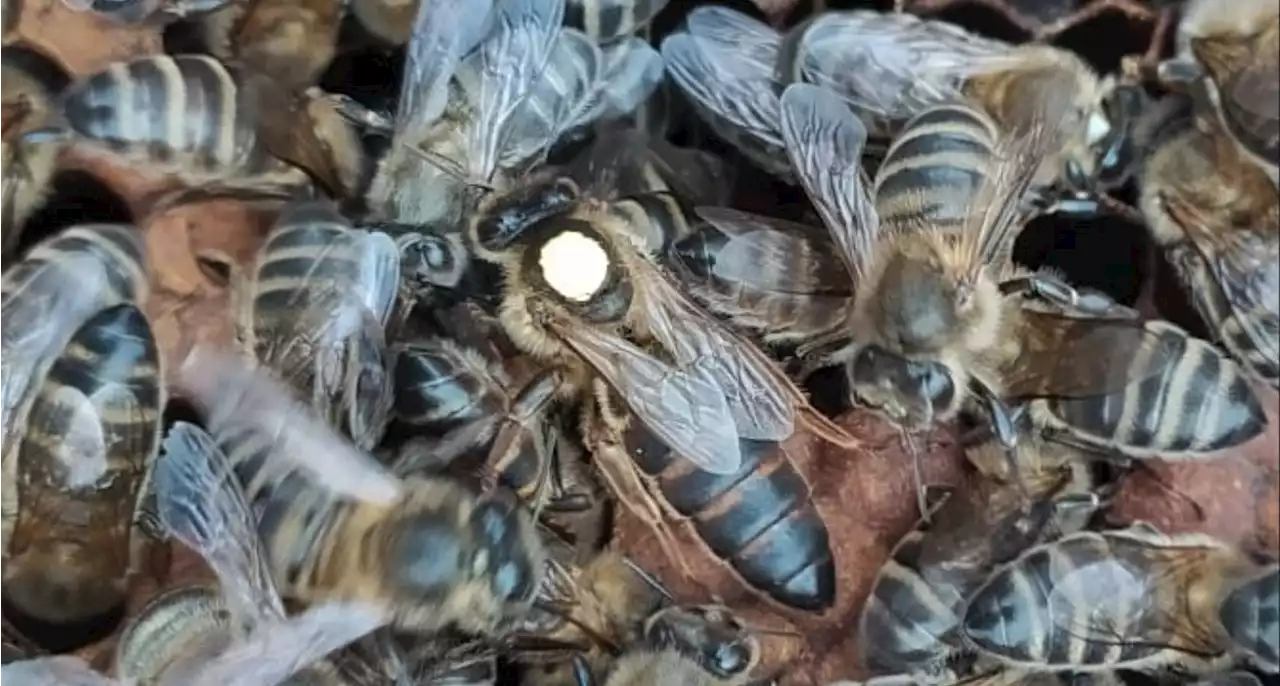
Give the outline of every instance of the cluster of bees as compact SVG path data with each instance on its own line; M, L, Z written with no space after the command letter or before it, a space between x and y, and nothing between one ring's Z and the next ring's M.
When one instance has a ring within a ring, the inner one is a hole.
M655 50L646 33L661 0L112 0L68 4L113 23L178 22L195 29L208 52L143 56L73 80L32 47L8 41L4 49L4 251L12 253L26 221L46 200L59 153L72 146L178 182L153 200L155 211L218 196L263 203L279 212L253 263L228 269L238 347L195 350L179 368L166 370L147 316L148 272L140 229L126 224L82 224L54 233L14 260L3 273L4 676L29 684L494 684L509 666L524 684L750 684L777 678L760 664L763 633L711 599L676 598L635 561L599 548L609 501L643 523L676 567L692 573L677 535L693 537L767 605L820 615L836 602L837 559L809 482L782 444L799 433L847 449L860 443L811 405L801 383L817 368L842 369L848 405L870 408L910 437L958 419L978 487L947 493L916 480L921 523L899 543L875 580L856 631L870 684L1112 684L1133 673L1175 683L1248 684L1280 671L1280 567L1206 535L1092 527L1122 471L1152 460L1208 460L1263 434L1265 397L1280 384L1280 12L1267 0L1193 0L1182 7L1174 58L1101 77L1075 55L1047 45L1011 45L906 13L825 11L784 32L728 7L698 7ZM1013 264L1012 244L1032 217L1124 211L1110 193L1136 180L1139 213L1215 340L1203 340L1054 273ZM41 654L18 620L70 627L120 608L151 547L173 542L200 554L215 579L164 589L123 626L109 678L73 656ZM666 141L667 113L682 104L759 169L804 188L816 214L803 223L734 210L723 159ZM387 45L404 47L404 75L394 112L318 88L346 16ZM197 409L191 421L165 421L170 394Z

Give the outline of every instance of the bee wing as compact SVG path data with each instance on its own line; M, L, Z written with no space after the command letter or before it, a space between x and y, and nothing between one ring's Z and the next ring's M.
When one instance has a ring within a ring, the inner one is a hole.
M703 116L708 118L715 127L725 127L746 139L749 147L743 150L771 171L786 173L785 165L778 164L783 142L778 131L780 111L778 93L773 74L781 36L771 28L745 15L724 7L701 7L692 11L687 18L686 31L669 36L662 43L661 52L670 76Z
M1246 327L1245 333L1258 351L1273 359L1280 358L1280 324L1275 313L1280 312L1280 239L1254 230L1232 230L1224 232L1214 228L1219 224L1195 203L1188 200L1183 194L1173 191L1162 195L1164 209L1179 226L1204 261L1231 308L1237 312L1253 314L1237 320Z
M601 199L616 199L663 190L672 192L684 201L715 203L727 202L732 188L731 173L723 161L711 154L700 150L681 148L631 127L617 126L602 126L596 132L594 141L586 151L573 160L568 173L588 195Z
M561 29L564 7L563 0L498 0L491 31L479 47L461 66L460 77L476 113L468 134L468 170L473 178L488 180L496 168L509 133L509 123L543 75Z
M1166 622L1152 622L1149 618L1152 613L1160 612L1161 602L1158 598L1158 584L1151 570L1137 569L1117 558L1101 558L1064 570L1050 571L1051 579L1042 580L1050 586L1047 600L1048 614L1059 628L1088 641L1111 645L1131 643L1154 644L1168 641L1174 628ZM1072 541L1065 539L1061 542L1065 548L1071 545ZM1167 626L1168 634L1159 630Z
M879 232L879 221L868 189L869 185L861 166L861 155L867 139L867 129L834 93L822 87L805 84L792 84L782 95L781 129L789 158L801 182L832 235L850 274L856 282L866 275Z
M855 11L823 13L799 36L790 81L811 83L824 86L846 99L860 115L869 115L892 122L903 122L931 105L958 98L964 79L1010 49L1009 44L978 36L947 22L921 19L911 14Z
M267 566L255 519L227 457L206 432L187 422L177 422L163 441L161 456L155 465L153 478L160 521L171 534L206 560L215 574L234 616L251 626L284 619L285 612Z
M995 167L982 180L975 191L969 213L961 232L962 242L960 249L962 274L972 284L980 271L989 267L1001 270L1009 260L1014 241L1031 215L1030 205L1024 201L1043 160L1050 156L1051 150L1060 149L1061 128L1049 124L1060 119L1059 115L1049 116L1046 105L1041 107L1017 133L1006 133L997 144L993 154Z
M546 68L522 103L509 128L509 141L502 153L501 165L505 167L514 167L549 149L564 132L579 124L597 102L596 98L605 66L601 49L582 32L565 28L559 33L546 64Z
M755 290L847 298L852 296L844 263L838 259L829 233L810 225L757 215L722 207L697 207L697 215L731 238L718 253L712 272L725 279ZM811 259L801 268L788 269L762 268L762 265L793 264L795 254L807 255Z
M272 439L272 457L290 465L315 484L335 494L349 498L387 504L394 502L401 496L402 484L371 458L335 434L292 397L289 391L267 376L254 371L228 356L197 347L179 370L179 383L188 391L187 396L204 410L212 434L249 431Z
M629 35L641 32L668 4L668 0L569 0L568 4L573 14L580 15L580 20L575 23L583 26L584 31L601 44L612 43L619 39L626 40Z
M633 36L601 48L606 67L600 98L603 109L601 117L620 117L632 112L650 97L664 78L664 65L661 55L645 41Z
M1007 381L1005 395L1016 398L1043 397L1084 397L1115 393L1164 370L1177 361L1180 351L1175 342L1145 328L1139 320L1074 317L1024 308L1020 354L1001 374ZM1139 364L1131 364L1129 360L1144 360Z
M742 465L735 420L726 401L724 392L705 366L696 364L674 366L661 361L621 338L600 333L589 327L553 324L556 331L580 356L609 382L640 421L662 441L703 470L717 474L732 474Z
M299 670L317 661L385 624L388 618L381 612L365 604L331 602L313 607L294 617L257 626L248 636L234 643L202 669L194 681L197 686L256 686L280 683Z
M120 682L102 675L92 669L83 659L68 655L57 655L17 661L5 664L0 669L0 679L10 686L116 686Z
M448 102L450 80L463 56L471 52L484 38L488 30L493 0L459 0L455 1L424 1L419 3L410 40L406 50L405 64L396 119L397 133L406 132L414 136L422 136L429 126L441 116Z

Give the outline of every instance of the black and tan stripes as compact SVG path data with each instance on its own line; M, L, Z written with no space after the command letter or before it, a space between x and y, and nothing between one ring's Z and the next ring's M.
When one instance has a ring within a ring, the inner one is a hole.
M139 302L145 299L148 281L141 233L135 227L127 225L97 224L72 227L35 246L23 260L5 272L3 283L3 298L6 303L33 284L38 274L57 263L65 261L74 266L77 259L91 259L101 264L106 281L97 301L105 305L128 301ZM84 279L90 278L89 273L82 273Z
M1106 449L1114 445L1130 456L1184 459L1236 445L1260 433L1266 424L1264 413L1241 367L1211 345L1166 322L1153 319L1143 325L1161 341L1159 345L1143 346L1134 357L1124 362L1134 371L1128 377L1142 379L1116 392L1104 395L1047 401L1049 426L1063 428L1086 442Z
M567 0L565 10L565 24L581 30L596 43L605 44L623 37L631 35L646 27L655 15L667 4L668 0Z
M835 569L827 527L812 502L810 486L777 443L741 440L742 466L733 474L712 474L695 468L637 424L628 431L624 442L634 464L657 484L661 495L676 512L690 520L696 532L715 556L728 562L748 584L788 607L817 612L829 607L835 600Z
M1218 618L1235 648L1249 655L1253 662L1269 672L1280 670L1280 565L1271 564L1253 578L1241 584L1227 594L1218 611Z
M961 104L935 106L922 112L911 120L892 142L877 173L873 197L882 225L901 230L909 230L922 226L945 232L958 232L968 218L976 193L992 170L999 133L995 123L979 109Z
M75 133L131 160L141 160L172 170L179 168L196 176L218 176L250 164L258 154L255 129L242 107L241 88L228 68L212 57L201 55L156 55L113 64L70 89L64 97L64 110L67 123Z

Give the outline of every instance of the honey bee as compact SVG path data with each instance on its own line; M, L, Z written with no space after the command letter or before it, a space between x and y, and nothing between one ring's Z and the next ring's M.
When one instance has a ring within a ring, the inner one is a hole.
M1070 201L1051 206L1055 211L1096 212L1088 197L1124 183L1130 167L1130 130L1144 101L1139 88L1101 78L1082 60L1068 51L1045 45L1015 46L977 36L953 25L908 14L859 11L822 13L795 28L786 36L731 9L700 8L689 15L685 32L664 41L663 54L673 78L718 128L730 128L753 141L744 152L759 164L762 153L773 158L762 168L791 177L782 167L779 96L789 83L815 83L840 95L863 121L871 136L882 142L896 136L906 122L936 105L966 100L980 106L1007 133L1025 130L1031 120L1060 132L1053 148L1046 148L1036 189L1052 201L1060 185Z
M533 684L565 684L591 682L599 675L610 674L606 683L612 683L615 675L641 669L639 655L665 651L689 661L699 672L715 678L744 681L759 661L759 644L755 637L724 606L676 604L663 586L624 557L606 551L581 568L559 568L558 576L566 581L551 585L550 601L570 608L568 617L543 632L547 638L571 644L585 637L594 647L574 658L571 671L558 664L533 665L526 671L525 682ZM601 648L623 652L613 665Z
M179 20L189 16L216 11L228 4L232 0L62 0L63 5L75 11L84 12L91 12L112 22L123 24L166 23Z
M400 256L393 240L385 234L354 229L327 201L297 203L282 213L260 249L249 277L236 283L235 294L239 335L257 359L290 385L335 427L345 430L359 448L369 449L380 439L389 418L393 389L384 330L394 305L399 283Z
M1260 574L1228 593L1219 610L1218 616L1233 644L1248 655L1248 659L1260 669L1272 674L1280 672L1280 621L1274 609L1280 604L1280 565L1273 563L1265 568Z
M604 44L643 31L657 14L667 6L669 0L566 0L566 23L581 30L596 43Z
M830 684L830 686L907 686L924 683L940 686L1124 686L1125 682L1115 673L1053 673L1011 669L978 669L976 673L961 677L951 674L939 679L925 682L917 675L898 675L874 677L863 682L841 681Z
M972 487L945 495L925 520L899 542L879 572L861 614L858 634L864 667L878 675L906 674L915 682L946 683L952 659L966 652L960 630L966 600L994 570L1049 537L1081 528L1097 506L1085 464L1070 451L1035 439L1018 443L1018 484L1004 468L1004 448L992 440L966 451L981 474L997 477L975 479Z
M1139 458L1194 459L1257 436L1267 421L1242 369L1211 346L1165 322L1141 320L1101 294L1078 291L1049 273L1026 275L1012 270L1008 251L1029 210L1023 202L1046 146L1052 148L1053 130L1034 126L1026 136L998 136L984 164L973 164L975 146L967 143L969 154L940 158L925 154L923 161L952 169L957 183L923 186L893 185L895 150L878 176L874 203L858 166L867 131L839 97L817 85L795 84L783 94L782 134L798 175L834 238L857 293L844 336L855 335L853 343L844 343L839 335L807 342L799 352L845 363L852 403L870 406L907 432L953 417L970 402L986 411L999 441L1010 448L1017 443L1013 407L1025 407L1044 437L1090 452ZM919 115L915 125L928 132L934 119L964 116L982 120L979 110L942 106ZM1189 414L1205 418L1190 424L1180 419ZM944 130L932 145L951 140ZM882 221L882 212L903 222ZM1118 414L1114 407L1135 408Z
M1274 606L1277 591L1262 584L1251 588L1249 583L1260 577L1257 565L1233 548L1201 534L1165 535L1144 524L1120 531L1077 533L1031 550L995 574L971 597L964 618L964 636L982 653L1005 664L1028 669L1089 671L1123 669L1149 672L1172 668L1199 674L1212 672L1238 658L1272 658L1253 653L1254 648L1274 651L1276 638L1261 639L1271 646L1234 642L1235 637L1275 634L1275 618L1262 613L1263 625L1255 624L1268 596ZM1242 601L1236 607L1226 600L1234 594Z
M350 7L351 13L364 28L379 39L391 45L402 46L409 42L414 33L414 20L420 4L419 0L351 0ZM492 3L488 0L483 5L475 5L476 12L483 10L486 17Z
M390 151L379 166L368 195L374 219L439 231L458 229L486 191L509 189L563 135L604 117L629 113L661 80L660 58L652 48L636 41L623 41L602 50L580 31L561 27L565 0L472 0L460 3L421 3L408 49L402 100L395 118Z
M543 573L544 552L530 516L502 492L478 497L461 484L442 478L397 479L316 420L273 381L224 358L200 351L185 365L181 379L193 401L204 410L210 428L258 518L256 528L264 543L268 568L283 596L304 602L347 601L358 603L398 629L426 633L452 626L471 633L486 634L529 608ZM159 508L193 508L206 500L212 486L190 477L168 485L157 482Z
M345 6L343 0L312 0L305 2L282 0L231 0L227 6L201 18L200 27L204 40L213 55L220 59L252 71L266 74L285 88L302 89L315 84L335 54L338 31Z
M1238 362L1273 387L1280 387L1280 205L1273 184L1232 146L1220 130L1204 131L1175 112L1160 141L1150 153L1142 170L1141 205L1151 234L1177 272L1199 315Z
M1274 184L1280 181L1280 112L1274 104L1280 92L1280 59L1274 58L1280 46L1280 13L1273 4L1264 0L1249 0L1226 7L1206 0L1194 0L1186 4L1177 31L1177 57L1161 65L1161 74L1192 79L1201 86L1212 116L1224 130L1242 157L1263 170Z
M69 82L69 76L55 60L31 48L17 45L4 45L2 58L3 138L2 142L3 172L3 250L7 255L14 246L24 222L45 200L55 169L55 161L62 146L56 141L27 140L27 134L46 128L53 123L56 110L56 97Z
M71 655L57 655L24 659L6 663L0 669L0 678L10 678L9 683L20 684L27 686L119 686L116 681L102 675L94 670L81 658Z
M223 194L273 198L288 197L309 186L312 176L331 193L340 197L351 192L362 173L362 152L356 133L334 102L315 93L301 95L283 88L263 75L234 71L211 56L193 55L153 55L113 64L67 88L60 101L66 132L91 150L111 155L139 168L175 177L190 189L178 198ZM175 103L202 103L194 112ZM186 119L198 118L204 125L193 128Z

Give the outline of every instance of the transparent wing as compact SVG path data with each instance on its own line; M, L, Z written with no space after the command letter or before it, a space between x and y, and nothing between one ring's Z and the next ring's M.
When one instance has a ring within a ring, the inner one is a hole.
M1048 613L1058 628L1074 636L1102 644L1135 643L1154 645L1168 641L1172 627L1160 621L1153 621L1153 614L1160 613L1161 601L1158 597L1158 581L1149 570L1136 569L1130 564L1118 559L1102 558L1052 573L1047 600Z
M206 560L217 577L228 604L235 617L251 626L283 620L285 612L267 566L255 519L227 458L211 437L200 428L185 422L178 422L171 428L162 445L161 455L155 465L153 479L158 514L163 525L175 537Z
M92 399L79 389L63 385L45 392L33 407L28 422L28 431L38 435L60 437L49 453L59 462L66 487L74 489L89 488L107 473L109 442L118 439L108 435L108 427L104 426L103 417L110 416L116 421L137 421L141 412L136 398L124 387L112 383L101 388ZM109 406L111 414L104 412Z
M706 368L697 364L674 366L663 362L621 338L600 333L589 327L552 324L559 335L589 364L609 382L640 421L661 440L701 469L715 474L732 474L741 466L741 455L735 422L722 390Z
M282 460L306 476L308 480L337 495L389 505L400 497L402 485L371 458L334 433L292 397L288 390L269 377L246 367L234 358L198 347L190 355L179 371L179 383L186 388L192 401L205 411L211 433L216 437L222 432L252 432L275 439L271 442L271 458Z
M95 671L81 658L67 655L59 655L12 662L0 667L0 678L7 686L115 686L120 683Z
M476 52L464 61L460 75L475 111L468 138L468 172L473 179L489 180L496 168L511 119L541 78L561 29L564 7L563 0L498 0L491 30Z
M769 171L781 174L787 173L786 165L780 163L782 142L778 132L779 118L779 92L774 80L773 73L781 38L777 32L743 14L721 7L700 7L689 14L685 31L671 35L662 42L661 51L668 73L697 109L713 126Z
M0 336L0 421L3 427L4 446L9 446L18 436L22 421L20 415L35 389L34 384L40 379L77 328L101 306L108 304L102 301L103 294L109 292L107 267L90 253L64 253L61 257L24 274L25 278L19 281L12 278L12 270L5 276L3 305L0 305L0 318L4 323Z
M235 643L206 666L193 681L200 686L257 686L280 683L299 670L356 640L386 623L388 617L367 605L356 603L328 603L311 608L295 617L258 626L245 638Z
M829 233L821 228L780 219L755 215L725 207L697 207L697 215L731 238L717 254L712 270L715 275L758 291L847 297L851 295L848 273L843 262L839 259ZM762 265L797 265L793 268L762 268ZM802 264L796 264L797 255L809 258Z
M1008 44L978 36L947 22L921 19L911 14L854 11L822 13L804 32L795 53L792 80L825 86L846 99L860 115L867 115L890 122L904 122L927 107L957 98L965 78L979 70L989 69L988 60L1000 57L1010 49Z
M573 29L564 29L558 35L544 71L520 106L509 127L509 139L502 152L501 166L512 168L548 150L565 131L575 126L597 102L596 97L605 68L604 59L599 47L584 34Z
M661 55L642 39L635 37L630 37L602 48L605 64L605 70L599 98L601 110L597 116L605 119L624 116L632 112L650 97L664 77L664 65Z
M782 95L781 129L789 158L808 194L830 231L855 283L866 275L879 232L879 220L869 193L867 180L861 166L861 155L867 139L866 128L834 93L822 87L805 84L792 84Z
M668 5L668 0L568 0L572 15L581 17L581 21L575 21L575 25L581 24L584 31L600 44L612 43L619 39L626 40L629 35L637 33L650 23L654 17Z
M449 83L460 60L480 43L487 31L493 0L423 0L419 5L405 59L405 69L396 119L397 131L419 136L443 113L448 101Z

